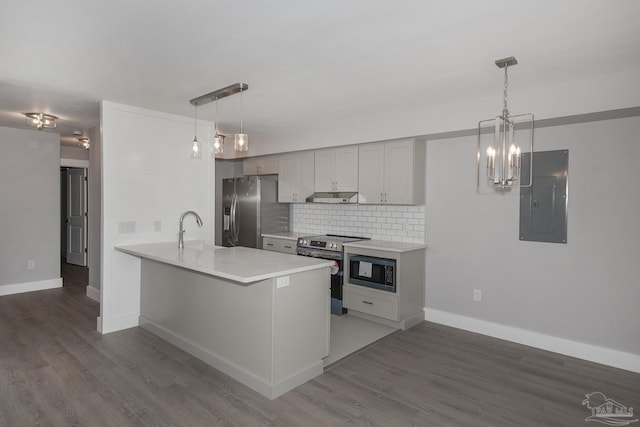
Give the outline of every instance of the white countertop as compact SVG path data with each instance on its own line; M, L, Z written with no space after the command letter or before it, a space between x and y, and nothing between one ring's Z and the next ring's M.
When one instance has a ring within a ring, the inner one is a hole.
M293 255L244 247L222 247L207 245L200 242L185 242L184 252L180 254L176 242L157 243L114 247L118 251L139 257L164 263L239 282L245 284L276 277L332 266L334 261Z
M261 237L267 237L283 239L297 241L298 237L305 236L301 234L302 233L289 231L290 232L280 232L266 233L262 233Z
M377 240L364 240L362 241L358 241L346 243L343 244L344 247L353 248L357 248L379 250L393 252L408 252L423 249L428 246L425 244L418 244L401 242L397 242Z

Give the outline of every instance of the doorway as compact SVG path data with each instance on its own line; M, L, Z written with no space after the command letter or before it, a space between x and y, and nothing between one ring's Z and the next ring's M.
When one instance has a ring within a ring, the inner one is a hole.
M66 167L60 168L61 176L61 184L60 188L61 200L61 234L61 253L63 265L69 264L81 267L87 267L88 250L87 227L88 218L87 203L87 168Z

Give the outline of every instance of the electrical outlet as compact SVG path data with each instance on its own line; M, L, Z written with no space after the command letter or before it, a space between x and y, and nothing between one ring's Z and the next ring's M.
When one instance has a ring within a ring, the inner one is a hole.
M154 231L156 232L160 232L162 229L162 222L159 220L155 220L153 224L154 226Z
M277 288L281 288L289 286L289 276L284 276L280 277L277 277L276 281L277 287Z
M479 289L474 289L473 292L473 300L476 301L481 301L482 299L482 291Z
M35 260L28 260L27 264L27 268L30 269L35 269Z

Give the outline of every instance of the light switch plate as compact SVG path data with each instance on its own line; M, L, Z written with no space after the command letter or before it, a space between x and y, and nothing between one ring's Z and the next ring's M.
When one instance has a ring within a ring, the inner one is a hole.
M136 222L134 221L120 221L118 225L118 231L120 234L129 233L135 233L136 229Z

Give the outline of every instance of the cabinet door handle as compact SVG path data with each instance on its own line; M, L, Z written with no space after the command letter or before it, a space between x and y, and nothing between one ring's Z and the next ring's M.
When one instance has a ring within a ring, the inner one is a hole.
M292 249L292 246L288 245L284 245L283 247L287 249Z
M362 303L370 305L373 305L373 302L368 301L364 300L362 300Z
M274 246L274 244L272 243L268 243L265 245L270 246Z

